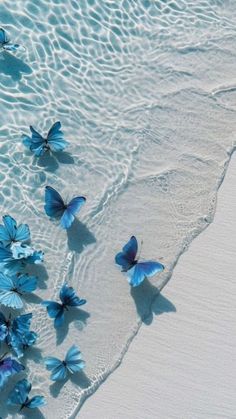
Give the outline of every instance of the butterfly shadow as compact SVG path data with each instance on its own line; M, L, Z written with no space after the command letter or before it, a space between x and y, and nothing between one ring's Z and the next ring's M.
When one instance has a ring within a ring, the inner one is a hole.
M28 274L31 275L36 276L37 278L37 287L42 289L46 289L47 288L46 281L47 281L49 277L47 272L45 266L41 264L31 264L33 265L28 265L27 270Z
M16 414L21 416L22 418L33 419L46 419L46 416L37 408L33 409L29 409L25 408L20 411L20 409L17 410L15 407L11 406L8 407L8 412L15 416L11 416L14 417L15 417ZM6 417L8 417L7 415ZM2 412L1 413L2 415Z
M10 392L16 384L19 381L24 378L25 378L25 373L24 371L11 377L9 379L0 390L0 418L2 419L9 418L10 413L12 416L10 417L15 418L16 413L19 413L19 408L17 412L17 407L7 405L7 400Z
M42 362L43 358L42 354L42 350L36 346L32 346L26 350L24 356L24 365L26 364L28 360L32 360L37 364L43 363ZM37 342L36 343L37 345Z
M50 172L54 172L58 169L60 164L73 164L74 160L71 154L67 152L63 151L55 153L53 153L47 152L37 159L37 165L49 171Z
M90 231L87 227L87 226L77 219L75 217L75 219L72 225L69 229L67 229L68 242L68 246L71 251L76 251L74 252L80 253L82 252L85 246L92 244L96 242L96 238L95 237Z
M21 79L22 75L22 73L28 74L32 74L32 69L20 59L11 54L6 51L2 51L0 54L0 73L4 74L11 77L13 81L17 81Z
M44 300L42 298L37 295L32 293L33 294L28 294L24 296L24 299L27 304L42 304L40 303Z
M78 386L83 389L87 389L91 385L91 381L90 380L83 371L81 371L79 372L74 374L70 374L65 380L61 381L55 381L50 387L50 395L51 393L52 397L57 398L59 395L62 388L65 384L66 382L70 380L70 381Z
M72 323L73 322L75 326L78 330L82 330L87 324L87 320L90 316L90 314L86 311L82 309L76 308L71 307L68 312L65 313L65 318L64 322L62 326L57 328L56 331L56 342L57 346L61 344L63 342L67 335L69 330L70 323Z
M140 318L145 325L151 325L154 315L159 315L163 313L172 312L176 312L176 308L173 303L161 294L159 290L148 281L146 278L140 286L131 288L131 295L133 298L136 305L137 312Z

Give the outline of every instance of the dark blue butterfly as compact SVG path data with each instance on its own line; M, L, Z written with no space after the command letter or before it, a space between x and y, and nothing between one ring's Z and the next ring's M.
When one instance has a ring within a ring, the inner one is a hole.
M6 318L2 312L0 312L0 340L8 339L6 340L7 344L11 338L11 333L22 335L27 332L29 331L32 318L32 313L22 314L20 316L16 316L13 320L10 313L8 319Z
M44 301L43 300L42 305L46 306L49 317L54 319L54 325L56 328L61 326L63 324L64 318L64 314L65 310L68 311L68 307L76 307L84 305L87 301L84 299L80 299L76 294L74 289L66 284L64 284L61 289L60 292L59 296L61 301L61 303L56 302L52 301Z
M115 258L115 262L122 267L122 271L127 272L128 280L131 286L135 287L141 284L145 278L151 277L160 272L164 271L164 265L158 262L151 261L147 261L139 262L136 258L138 249L138 245L136 237L132 236L128 243L123 247L122 251L117 254Z
M68 377L68 373L72 374L78 372L84 368L85 362L81 358L81 353L76 345L73 345L68 351L63 361L59 360L58 358L50 357L45 358L45 363L47 370L51 371L51 375L50 377L52 381L57 381L64 380Z
M18 316L12 319L10 314L7 320L3 313L0 312L0 341L5 341L8 346L13 350L18 358L22 357L26 349L34 344L37 338L37 334L34 332L29 330L32 317L32 313L30 313Z
M18 358L19 358L23 357L26 350L35 344L36 341L38 336L36 332L32 331L28 331L21 335L18 333L16 334L12 333L11 337L10 346Z
M32 318L32 313L29 313L17 316L14 318L12 318L11 313L7 319L1 311L0 313L0 339L1 341L5 340L7 344L11 341L11 335L14 334L18 334L21 336L27 332L29 331Z
M27 264L37 264L43 262L44 253L41 251L37 251L29 246L17 242L12 244L10 248L6 248L0 244L0 263L3 269L7 270L10 273L16 273L23 270ZM29 254L29 256L25 255Z
M13 308L19 309L23 307L23 302L22 297L24 294L33 292L37 287L37 278L33 276L30 276L26 274L17 276L9 276L0 272L0 303L6 306Z
M47 215L54 218L61 218L60 223L62 228L67 229L70 227L74 220L75 214L79 211L86 200L86 198L82 196L73 198L68 204L65 204L60 194L53 188L49 186L46 186L45 191L45 204L44 208Z
M19 51L24 51L25 49L25 47L21 46L22 45L10 43L10 39L8 38L4 29L0 28L0 49L2 49L6 51L9 51L14 52L18 50Z
M0 388L4 387L3 386L10 377L24 370L25 368L24 366L17 361L11 357L6 357L6 354L0 358Z
M46 152L50 150L56 152L63 151L67 146L69 142L65 141L63 132L61 130L61 124L58 120L58 122L54 123L48 133L46 138L43 138L31 125L30 128L32 135L31 137L23 135L22 137L22 141L24 145L38 157L42 156Z
M32 387L30 383L25 379L22 380L17 382L17 383L13 389L10 393L8 397L7 404L10 405L16 406L20 406L20 410L24 409L22 408L27 408L32 409L41 407L45 405L46 403L45 397L37 395L31 398L28 397Z
M15 242L28 242L30 239L30 233L29 226L26 224L20 224L18 227L15 219L9 215L2 216L4 225L0 225L0 243L1 241L6 248L8 246Z

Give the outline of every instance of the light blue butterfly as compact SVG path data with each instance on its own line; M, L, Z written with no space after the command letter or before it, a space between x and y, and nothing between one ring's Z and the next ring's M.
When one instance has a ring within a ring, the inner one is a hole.
M30 233L29 226L26 224L20 224L18 227L15 219L9 215L6 215L2 217L4 225L0 225L0 243L1 241L6 248L8 246L15 242L28 242L30 239Z
M11 336L10 341L8 344L12 349L18 358L19 358L23 357L26 350L32 346L33 346L36 341L38 336L36 332L32 331L27 331L27 332L20 334L19 332L17 333L11 333Z
M14 388L13 389L10 393L8 397L7 402L8 405L19 406L21 411L23 408L27 408L32 409L41 407L45 405L46 403L45 397L37 395L30 398L28 396L30 392L32 387L28 380L24 379L19 381L18 381Z
M68 204L66 204L59 193L53 188L49 186L46 186L45 191L45 204L44 208L47 215L54 218L60 218L60 224L62 228L67 229L71 226L75 218L76 213L78 213L86 201L85 197L81 196L73 198Z
M81 353L76 345L73 345L68 351L66 355L64 360L62 361L57 358L53 357L45 357L45 365L47 369L52 372L50 377L52 381L59 381L67 379L69 373L73 374L82 370L85 366L85 362L81 358Z
M42 137L31 125L30 128L32 135L31 137L24 135L22 137L22 141L24 145L38 157L42 156L46 152L51 150L55 152L63 151L67 147L68 143L64 138L64 134L61 130L61 124L58 120L58 122L54 123L48 133L46 138Z
M23 307L23 302L22 297L24 294L33 292L37 287L37 278L33 276L30 276L26 274L17 276L9 276L0 272L0 303L6 306L13 308L19 309Z
M122 251L118 253L115 257L115 262L122 267L122 271L127 273L128 282L133 288L139 285L143 282L145 278L149 278L163 271L165 267L161 263L153 261L140 261L136 258L138 250L138 243L136 237L132 236L127 244L123 247Z
M11 313L7 319L1 311L0 313L0 341L4 341L8 346L9 348L13 350L18 358L22 357L26 349L34 344L37 338L37 334L34 332L29 330L31 322L32 317L32 313L25 314L12 318Z
M84 305L87 301L78 297L74 289L66 284L64 284L61 289L59 295L61 302L62 303L54 302L56 301L47 300L42 302L42 305L46 306L49 317L54 319L54 325L56 328L62 326L62 325L64 321L64 313L66 310L67 312L69 307L78 307Z

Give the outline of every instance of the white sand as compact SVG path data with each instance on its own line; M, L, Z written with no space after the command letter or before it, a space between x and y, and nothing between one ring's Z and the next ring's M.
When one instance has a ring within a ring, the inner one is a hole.
M236 163L236 156L233 156L225 179L218 195L218 201L214 222L193 241L190 248L181 258L174 271L173 276L156 304L153 311L165 312L160 316L154 316L151 326L144 325L132 343L121 365L107 380L91 398L86 401L79 415L80 419L152 419L156 418L161 419L216 419L236 418L236 278Z

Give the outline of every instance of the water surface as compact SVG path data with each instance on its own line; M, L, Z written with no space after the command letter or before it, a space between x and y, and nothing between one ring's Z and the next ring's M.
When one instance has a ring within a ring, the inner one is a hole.
M213 219L217 189L223 178L235 141L236 86L235 81L235 29L236 17L235 2L219 0L191 1L126 0L122 1L22 0L15 2L8 0L0 3L0 22L14 41L25 44L27 51L14 56L3 52L0 58L0 173L1 185L0 194L1 214L9 213L21 222L29 222L34 245L45 250L45 267L38 272L40 280L39 299L26 307L35 314L34 327L40 336L37 347L26 359L29 376L35 389L47 397L48 406L34 416L38 418L57 419L75 418L82 403L120 362L130 341L150 312L154 297L170 278L172 270L179 256L189 244ZM114 264L114 256L133 233L143 242L142 257L161 260L167 267L164 273L132 291ZM55 187L65 198L83 194L88 198L79 218L67 233L46 217L43 210L44 188L47 184ZM40 299L55 298L65 279L89 302L77 315L74 311L68 318L64 328L57 334L40 303ZM71 144L66 152L37 159L21 145L21 133L27 133L30 124L44 134L57 119L61 121L66 138ZM78 344L86 361L85 371L64 385L52 384L42 365L42 357L51 354L61 358L73 342ZM12 385L12 381L1 396L2 400ZM7 417L5 409L0 416Z

